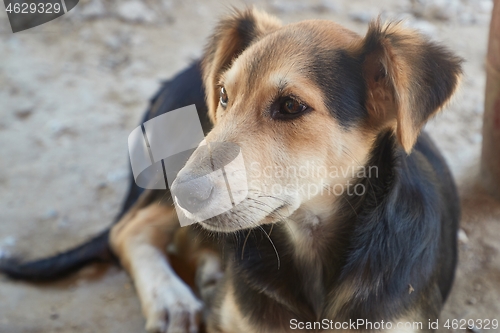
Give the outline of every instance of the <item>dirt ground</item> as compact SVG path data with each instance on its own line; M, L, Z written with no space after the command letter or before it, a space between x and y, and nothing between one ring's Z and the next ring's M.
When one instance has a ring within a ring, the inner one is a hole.
M200 55L205 40L220 15L228 11L229 6L244 7L244 2L226 1L125 0L119 1L81 0L75 9L54 21L28 31L12 34L4 11L0 12L0 257L19 255L29 259L46 256L66 249L87 239L109 225L117 211L126 189L128 168L127 137L137 124L151 97L162 80L170 77ZM286 22L315 18L334 20L362 34L366 31L368 21L379 14L384 18L400 19L453 49L465 59L465 75L461 88L454 101L426 127L445 155L457 179L462 196L463 208L462 230L460 234L460 260L455 286L440 320L440 332L466 332L442 328L446 319L500 319L500 202L493 200L475 184L482 137L481 132L485 75L484 62L492 0L377 0L358 0L270 1L257 0L245 2L267 10ZM117 266L93 265L60 282L41 285L10 281L0 276L0 333L63 332L144 332L144 322L131 280ZM481 332L500 332L499 328Z

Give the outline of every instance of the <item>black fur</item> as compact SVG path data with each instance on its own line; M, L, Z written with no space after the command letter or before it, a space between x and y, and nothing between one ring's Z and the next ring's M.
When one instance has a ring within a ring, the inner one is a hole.
M362 61L343 50L334 52L323 50L317 50L311 53L314 54L314 62L309 66L312 78L317 84L322 91L326 99L327 106L331 113L339 122L344 127L360 122L360 120L367 117L368 113L365 106L366 87L362 71Z
M340 282L356 281L356 291L350 303L343 308L343 318L363 318L375 321L404 314L418 298L423 297L417 303L425 302L427 313L425 317L435 319L439 314L440 306L445 300L452 282L454 267L440 275L440 266L456 261L456 234L459 218L458 198L454 190L455 186L445 163L426 134L421 135L413 153L408 155L398 147L391 133L381 136L374 149L369 165L377 165L379 172L379 178L364 182L369 192L356 206L360 207L355 218L355 226L351 238L347 260L347 264L343 267ZM440 298L434 298L434 284L439 280L444 282ZM445 248L452 252L445 260L440 254ZM410 284L414 292L409 292Z
M89 241L72 249L48 258L23 263L18 260L10 259L0 261L0 272L12 278L18 279L35 281L52 280L64 276L78 268L95 261L110 260L112 257L108 242L109 228Z

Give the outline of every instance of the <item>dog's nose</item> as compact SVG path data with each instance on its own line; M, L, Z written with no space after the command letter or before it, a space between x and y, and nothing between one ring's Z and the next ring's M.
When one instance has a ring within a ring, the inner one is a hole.
M198 212L209 203L214 186L209 177L206 175L191 179L187 176L178 177L172 184L171 191L176 200L177 204L189 212L193 214Z

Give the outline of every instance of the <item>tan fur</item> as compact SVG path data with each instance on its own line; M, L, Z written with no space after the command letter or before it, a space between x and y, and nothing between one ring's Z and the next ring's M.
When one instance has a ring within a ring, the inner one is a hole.
M211 42L207 48L203 59L202 66L204 74L203 78L205 83L207 103L211 120L215 122L215 115L219 98L217 87L218 82L221 71L228 68L237 55L239 55L247 45L244 45L241 39L241 33L237 23L241 18L251 18L255 16L259 17L257 28L253 34L253 39L246 41L251 44L252 40L259 38L268 33L279 28L282 25L278 19L258 10L252 8L242 12L237 11L231 16L225 19L221 20L214 33Z
M417 31L404 27L401 22L383 24L378 20L371 23L366 37L371 39L374 35L378 35L378 46L366 56L365 69L367 83L370 89L367 104L378 126L392 127L395 132L400 143L407 153L410 153L424 124L446 104L459 85L460 75L456 76L456 82L448 98L442 102L440 107L434 110L422 119L415 119L414 110L416 103L424 102L415 97L415 90L420 88L421 83L415 80L420 74L421 69L415 66L414 57L422 52L426 47L427 42ZM460 62L458 58L453 61ZM362 43L367 43L365 38ZM397 38L397 42L393 41Z
M172 240L173 234L179 226L173 208L153 203L143 207L135 207L134 212L120 221L112 230L110 237L110 242L113 250L118 256L122 265L132 277L141 301L143 312L147 320L146 327L150 332L172 330L180 326L188 326L194 331L198 325L200 311L202 306L190 289L178 276L172 269L167 259L165 251L167 244Z
M216 327L221 330L221 333L244 332L253 333L257 333L258 331L251 323L246 320L239 310L238 305L234 297L234 291L230 286L225 292L220 311L216 316L220 321ZM209 332L210 331L217 329L210 325L208 327Z
M126 215L112 228L110 236L110 244L113 251L118 257L122 266L127 270L133 280L141 302L143 312L146 319L146 329L151 332L174 332L180 327L188 327L191 332L196 332L201 318L202 304L193 293L192 289L196 289L205 302L210 301L214 290L214 282L221 278L222 271L219 254L215 251L209 242L195 237L191 227L181 229L173 206L151 200L154 195L152 191L146 191ZM174 253L167 256L167 248L170 244L174 246Z

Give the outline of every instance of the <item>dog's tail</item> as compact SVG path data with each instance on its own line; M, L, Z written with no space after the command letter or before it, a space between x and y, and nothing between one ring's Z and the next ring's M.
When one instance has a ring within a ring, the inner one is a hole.
M65 252L43 259L25 262L21 262L13 259L0 260L0 272L12 278L33 281L40 281L49 280L62 277L76 270L93 261L106 261L114 258L109 245L109 235L110 229L107 229L97 236L85 243Z

